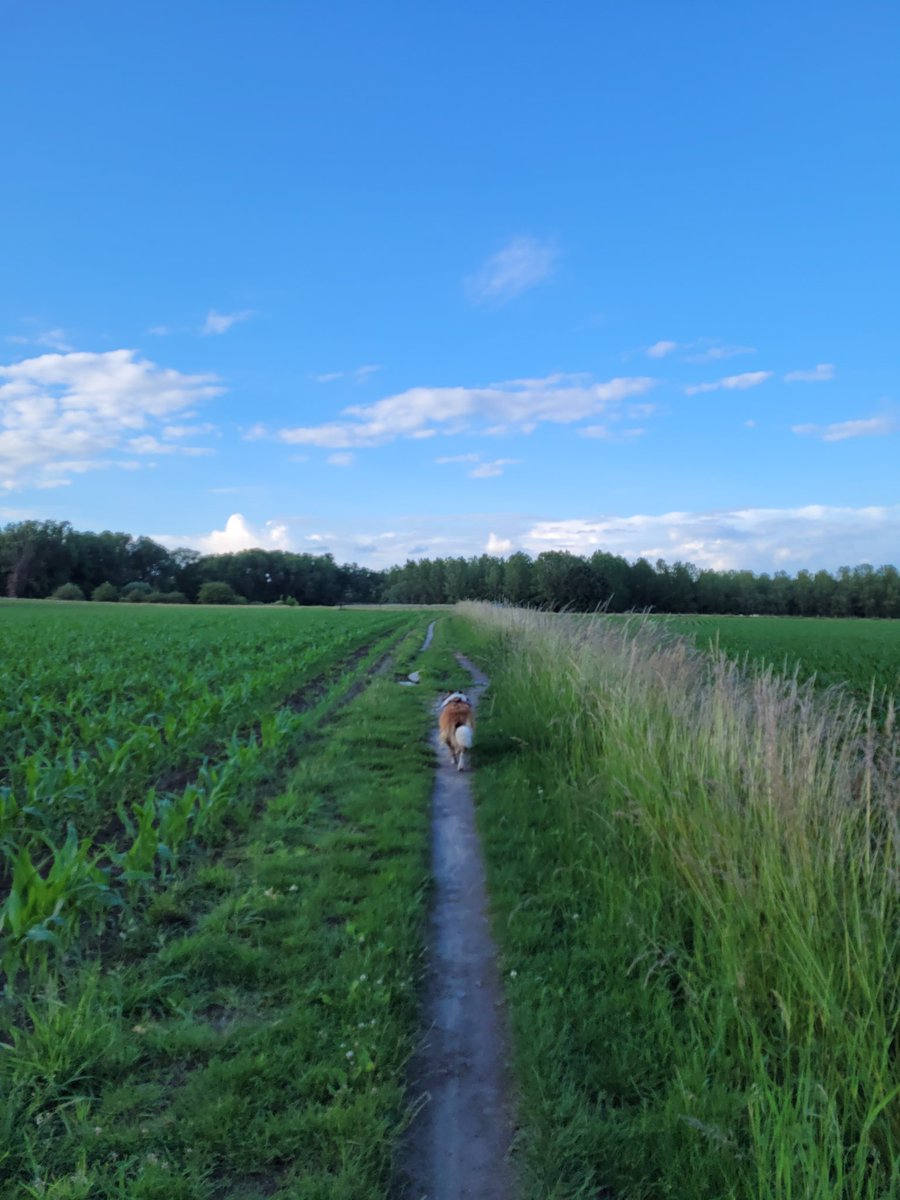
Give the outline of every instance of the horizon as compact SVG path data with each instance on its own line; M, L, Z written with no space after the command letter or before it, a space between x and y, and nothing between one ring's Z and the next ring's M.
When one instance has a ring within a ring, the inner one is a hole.
M884 138L900 118L895 62L900 10L884 3L758 4L751 12L713 4L572 5L565 19L534 5L377 10L358 2L308 9L206 4L52 7L40 2L8 9L0 62L7 85L7 186L0 198L6 288L0 298L0 522L67 519L76 529L117 529L210 554L257 547L325 554L380 571L412 559L563 550L771 573L897 563L900 524L895 283L900 265L900 169Z

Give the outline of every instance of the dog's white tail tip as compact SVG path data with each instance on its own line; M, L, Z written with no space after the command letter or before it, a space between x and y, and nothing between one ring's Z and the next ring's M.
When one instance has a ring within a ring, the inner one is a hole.
M473 731L470 726L464 725L456 727L455 736L458 744L466 749L471 749L473 745Z

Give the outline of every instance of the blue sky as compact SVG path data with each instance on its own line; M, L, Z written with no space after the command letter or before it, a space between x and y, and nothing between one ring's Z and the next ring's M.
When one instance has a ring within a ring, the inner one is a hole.
M81 528L122 529L208 550L260 545L318 551L379 567L411 557L562 548L767 570L900 561L900 370L897 358L900 184L900 6L894 3L529 3L311 3L192 0L122 3L0 0L3 138L0 212L0 519L61 517Z

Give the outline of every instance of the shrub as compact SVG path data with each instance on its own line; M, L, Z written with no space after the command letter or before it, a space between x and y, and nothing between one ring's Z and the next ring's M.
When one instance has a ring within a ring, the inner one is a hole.
M57 600L76 601L80 601L86 599L82 590L77 584L69 582L58 587L52 594L52 598Z
M185 594L179 591L161 592L163 591L152 591L143 596L143 603L176 604L187 604L189 602Z
M91 597L92 601L107 602L113 602L118 600L119 596L118 589L107 580L93 589Z
M223 581L208 581L201 585L198 595L198 604L235 604L239 602L239 598L230 584Z
M141 581L134 581L126 584L122 591L122 599L131 602L139 602L145 599L153 590L148 583Z

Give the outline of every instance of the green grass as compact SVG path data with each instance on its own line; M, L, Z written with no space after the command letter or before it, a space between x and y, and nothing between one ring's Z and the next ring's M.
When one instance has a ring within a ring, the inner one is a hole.
M516 1051L527 1195L542 1200L614 1196L619 1200L887 1200L900 1186L897 1076L890 1058L899 1000L896 889L896 751L880 741L858 710L775 675L746 675L725 657L712 660L646 625L598 624L484 608L473 607L474 647L493 680L481 709L475 782Z
M396 687L392 671L373 679L361 693L318 724L246 777L240 803L213 846L196 844L165 879L157 879L100 927L85 927L77 939L34 960L0 1004L0 1198L51 1197L55 1200L263 1200L373 1200L387 1194L395 1140L406 1119L404 1067L415 1038L427 892L428 804L432 783L428 699L452 661L442 639L421 659L416 653L426 625L422 613L401 617L410 631L395 657L397 673L417 667L424 675L421 689Z
M714 646L736 659L772 665L785 674L796 672L804 680L814 676L819 687L844 688L865 703L873 693L877 710L885 713L887 696L900 696L900 621L828 618L770 617L675 616L655 618L678 633L691 637L702 650Z

